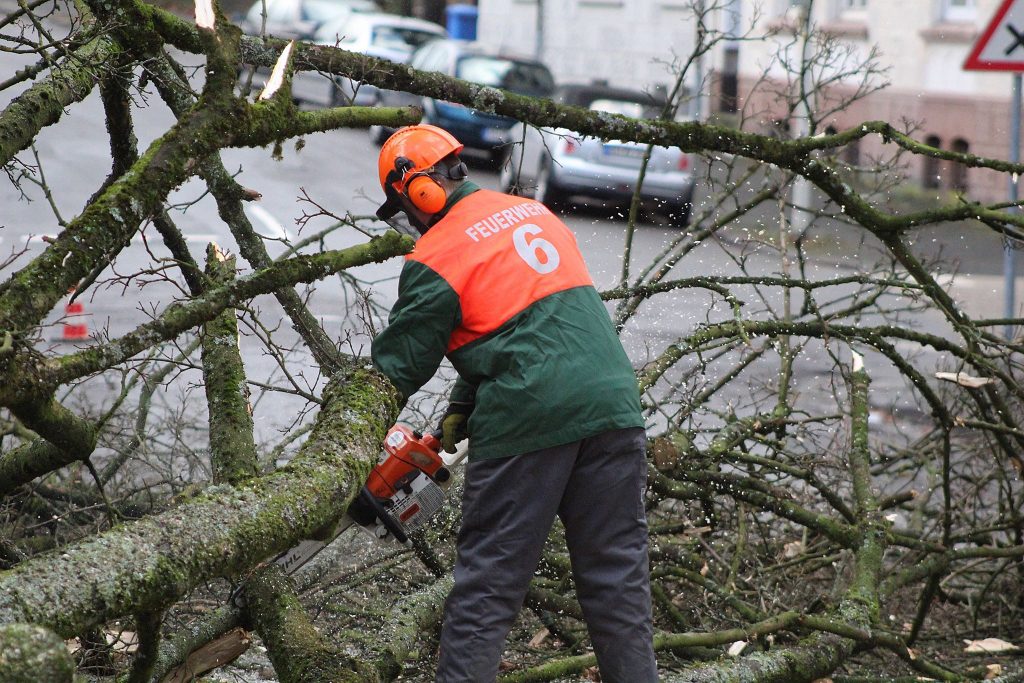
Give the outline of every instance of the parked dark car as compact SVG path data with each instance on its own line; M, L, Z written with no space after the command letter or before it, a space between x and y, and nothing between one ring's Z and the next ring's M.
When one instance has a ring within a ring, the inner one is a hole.
M416 69L443 73L464 80L531 96L550 97L555 87L553 76L545 65L532 59L504 54L481 44L449 39L441 39L427 42L413 54L409 63ZM509 129L516 123L514 119L478 111L461 105L399 92L387 91L381 93L380 104L387 106L421 106L424 111L423 122L436 125L450 132L467 147L489 152L496 160L504 155L502 148L509 140ZM371 136L379 145L393 132L377 126L371 128Z
M573 197L620 201L632 197L647 145L627 141L607 140L585 136L566 129L540 129L517 122L510 132L512 144L508 145L500 182L503 191L530 195L553 208ZM653 147L641 189L641 198L661 210L677 225L684 226L688 223L694 186L694 157L675 147ZM560 85L552 99L561 103L640 119L659 116L665 106L665 100L643 91L597 84Z

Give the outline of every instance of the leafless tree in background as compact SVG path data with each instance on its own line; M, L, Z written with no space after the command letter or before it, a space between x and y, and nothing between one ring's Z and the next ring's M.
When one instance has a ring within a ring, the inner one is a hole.
M0 113L0 161L11 183L54 191L32 146L40 134L98 90L110 140L111 168L77 216L61 216L53 202L38 217L57 234L41 252L1 255L0 321L0 680L71 681L74 670L100 680L177 681L244 651L255 631L281 681L428 680L457 521L454 513L406 550L356 543L291 579L263 562L303 538L329 535L376 459L385 429L399 416L398 395L347 339L333 339L321 328L305 287L340 273L348 284L351 326L380 325L380 311L345 269L405 254L413 243L334 206L338 228L373 234L355 247L330 251L312 234L273 259L240 207L254 197L221 162L222 149L280 145L318 130L417 121L417 111L350 108L299 111L290 98L287 75L295 68L315 69L598 137L674 146L705 156L707 201L695 209L691 225L650 264L626 263L620 286L603 293L625 338L636 338L642 317L683 319L691 329L683 338L645 338L636 373L650 423L649 514L659 659L665 681L916 680L1021 679L1019 662L962 654L962 639L1021 640L1024 524L1021 519L1021 343L997 332L1022 320L978 320L966 314L936 277L938 266L913 242L923 228L948 237L977 224L1016 240L1024 221L1002 204L984 205L965 198L923 210L892 211L885 191L858 181L890 172L852 167L842 150L869 136L881 137L890 151L1018 174L1022 166L927 147L887 122L869 122L833 133L787 139L725 124L639 121L580 110L408 69L331 48L243 36L215 7L195 24L137 0L94 0L65 7L39 0L0 19L0 49L35 54L38 61L0 84L18 95ZM510 645L505 681L594 679L563 540L556 528ZM117 297L118 287L176 287L176 299L134 330L71 350L48 344L45 326L73 288L77 297ZM194 252L168 207L170 192L189 179L200 179L236 243ZM279 439L256 442L251 409L265 390L289 395L307 408ZM132 115L146 83L159 94L141 112L170 110L176 121L144 150L137 143ZM264 99L235 93L239 65L274 66L284 53L284 83ZM814 222L794 236L787 228L789 186L798 175L815 186ZM139 231L156 245L149 268L122 273L117 257ZM273 377L248 377L237 347L240 332L275 361ZM260 306L272 295L302 342L292 349ZM734 265L730 273L701 272L707 249L720 249ZM829 258L830 231L838 231L850 260ZM205 68L190 80L181 56L199 57ZM244 600L228 600L232 586L244 583ZM434 409L428 399L413 407L425 419ZM90 400L101 384L112 400Z

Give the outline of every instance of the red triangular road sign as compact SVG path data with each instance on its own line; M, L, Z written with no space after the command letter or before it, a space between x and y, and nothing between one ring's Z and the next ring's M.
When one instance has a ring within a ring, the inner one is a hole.
M965 70L1024 71L1024 0L1004 0L981 36L975 44L963 66Z

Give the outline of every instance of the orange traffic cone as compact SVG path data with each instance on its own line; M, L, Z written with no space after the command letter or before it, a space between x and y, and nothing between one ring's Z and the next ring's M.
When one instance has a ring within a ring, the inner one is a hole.
M61 341L84 341L90 338L87 321L85 317L84 303L80 301L69 301L65 307L65 315L63 320ZM76 290L73 286L68 292L69 296L73 296Z

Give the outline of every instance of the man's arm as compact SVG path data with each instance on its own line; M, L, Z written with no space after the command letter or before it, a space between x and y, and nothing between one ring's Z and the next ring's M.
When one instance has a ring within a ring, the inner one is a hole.
M406 261L399 282L399 296L389 316L389 325L372 342L372 360L380 371L387 375L406 400L433 376L442 360L452 332L461 323L461 310L457 294L443 278L430 268L416 261Z
M462 404L473 405L475 401L476 387L464 379L459 375L456 380L450 395L450 402Z

